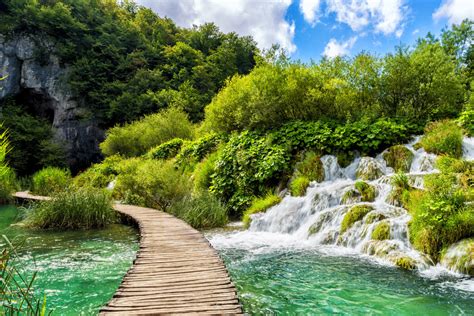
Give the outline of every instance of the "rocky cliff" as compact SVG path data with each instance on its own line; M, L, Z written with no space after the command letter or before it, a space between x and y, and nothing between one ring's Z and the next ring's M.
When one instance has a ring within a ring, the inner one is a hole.
M49 55L40 63L35 56L35 42L32 38L25 36L9 39L0 35L0 77L7 77L0 84L0 99L9 96L13 96L29 107L36 114L49 120L57 140L65 144L68 155L68 165L74 170L78 170L100 159L99 143L104 139L104 133L97 125L94 119L88 118L87 110L79 105L79 100L75 98L68 87L66 80L68 69L60 64L58 58L53 55Z

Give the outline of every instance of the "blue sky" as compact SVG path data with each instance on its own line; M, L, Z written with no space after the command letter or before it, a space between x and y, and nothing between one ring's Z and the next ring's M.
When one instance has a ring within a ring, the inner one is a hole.
M175 20L178 25L188 27L206 22L214 22L225 32L236 32L242 35L252 35L262 49L270 48L271 44L276 43L289 52L292 58L307 62L312 59L316 61L325 55L331 57L344 55L352 56L364 50L383 55L401 43L410 45L414 43L418 37L425 36L429 31L437 35L444 26L460 22L465 18L474 19L474 0L310 0L138 0L139 4L149 7L162 16L167 16Z

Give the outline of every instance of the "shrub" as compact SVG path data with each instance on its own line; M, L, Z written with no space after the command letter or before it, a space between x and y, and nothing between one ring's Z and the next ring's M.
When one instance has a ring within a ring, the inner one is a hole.
M123 159L121 156L115 155L106 158L100 163L92 165L90 168L79 174L73 179L73 185L80 187L85 186L89 186L97 188L105 188L109 183L115 179L119 172L118 167L120 163Z
M32 177L32 193L40 195L48 196L66 189L69 184L71 179L71 175L69 170L52 167L47 167L35 173Z
M289 188L291 195L296 196L301 196L305 195L307 187L309 186L310 182L310 181L307 177L303 176L298 176L290 182Z
M384 222L379 223L374 229L371 235L371 239L376 240L385 240L390 238L390 225L389 223L384 221Z
M431 123L426 127L424 135L420 142L422 146L426 151L440 155L448 155L456 158L462 156L462 131L455 121L449 120L440 121Z
M402 145L396 145L387 149L387 151L383 153L383 157L389 167L391 167L397 172L409 172L412 162L414 158L414 155L409 149Z
M106 140L100 146L103 152L107 157L116 154L120 154L127 157L138 156L144 154L151 148L159 145L175 138L190 139L193 137L194 128L192 124L188 119L185 113L177 109L171 108L158 113L144 117L142 120L122 126L115 127L108 130Z
M134 158L122 162L119 167L119 173L113 193L115 198L119 199L127 203L135 203L140 202L139 205L155 208L168 211L172 204L183 199L190 194L191 188L191 183L188 175L183 173L175 168L173 161L148 160Z
M244 212L242 220L245 228L248 228L250 225L252 220L251 215L264 212L269 208L281 202L281 198L274 194L269 193L265 196L260 198L255 198L252 202L251 206Z
M439 258L441 249L463 238L474 236L474 208L472 204L466 204L472 188L465 189L460 185L458 177L454 174L433 174L425 177L425 191L412 191L410 195L410 200L408 206L409 211L412 216L412 220L409 224L410 239L415 248L429 255L436 262Z
M289 168L290 155L286 149L280 146L271 144L266 138L262 137L254 133L244 132L240 134L232 136L227 144L223 147L215 164L215 172L212 178L212 183L211 190L219 198L226 203L230 210L236 214L246 209L254 196L261 195L270 188L276 185L281 178L288 172Z
M355 184L355 189L359 192L361 197L361 201L366 202L373 202L375 199L376 192L374 187L364 181L358 180Z
M195 228L208 229L208 228L221 227L228 223L228 218L226 210L223 204L216 198L208 192L203 192L198 195L193 197L187 196L181 200L173 204L170 209L170 213L183 220Z
M196 165L196 167L193 173L194 181L194 191L195 193L203 191L208 191L211 186L212 182L212 176L215 172L215 165L219 155L219 152L214 152L202 161Z
M167 159L172 158L176 156L180 150L183 143L183 140L179 138L175 138L173 139L155 147L149 150L147 154L146 153L147 158L152 159Z
M184 143L179 153L176 158L177 165L183 166L186 164L191 164L196 162L200 162L204 157L210 153L215 150L221 141L221 136L215 133L211 133L196 140Z
M323 182L325 174L324 173L324 168L319 155L312 151L308 151L310 152L305 152L302 160L296 164L295 177L302 176L307 178L311 181Z
M26 221L29 226L44 229L75 230L80 229L102 228L116 221L117 217L116 211L113 210L111 196L106 191L85 187L83 188L75 188L54 194L51 200L39 202L33 205L27 216Z
M371 206L365 205L356 205L351 208L345 215L342 222L341 223L340 233L342 234L348 230L354 223L363 219L366 214L370 212L373 208Z

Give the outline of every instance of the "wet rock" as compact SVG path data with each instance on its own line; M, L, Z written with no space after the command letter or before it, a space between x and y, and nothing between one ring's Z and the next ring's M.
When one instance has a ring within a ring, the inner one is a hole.
M369 157L362 157L356 171L356 175L358 179L367 180L374 180L380 178L383 174L384 176L384 168L381 164L380 162L373 158Z
M396 145L389 148L383 153L383 157L389 167L391 167L397 172L407 172L409 171L414 158L414 155L409 149L402 145Z
M474 238L468 238L460 241L452 245L445 250L442 255L440 262L443 266L453 271L460 273L469 275L474 276Z

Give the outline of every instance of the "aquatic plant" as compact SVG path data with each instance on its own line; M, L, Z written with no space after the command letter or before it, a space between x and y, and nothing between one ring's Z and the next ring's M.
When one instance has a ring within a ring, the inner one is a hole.
M28 212L25 221L27 226L44 229L74 230L81 229L101 228L116 221L117 219L117 213L112 207L112 200L110 194L104 190L97 189L89 187L73 188L52 195L51 200L43 201L34 203Z
M341 223L340 232L342 234L348 230L355 222L362 220L364 216L370 212L373 208L372 206L366 205L356 205L349 209L349 210L345 215Z
M205 229L224 226L229 221L225 207L218 199L208 192L202 192L195 196L186 196L181 200L176 202L170 207L169 212L179 218L183 220L195 228Z
M281 202L281 198L271 192L264 196L265 197L256 198L252 201L251 205L243 214L242 220L245 228L248 228L250 225L252 220L251 215L264 212L269 208Z
M33 194L48 196L50 195L66 189L70 183L71 179L71 174L69 170L57 168L58 167L47 167L35 173L32 177L32 186L31 190Z
M409 149L402 145L396 145L389 148L383 153L383 157L389 167L391 167L397 172L408 172L414 158L414 155Z
M440 155L448 155L457 158L462 155L462 130L454 120L443 120L441 121L433 122L427 125L425 129L425 134L420 141L421 146L428 152Z
M289 187L289 188L291 195L296 196L301 196L305 195L307 187L309 186L310 182L310 181L307 177L303 176L298 176L290 182Z

